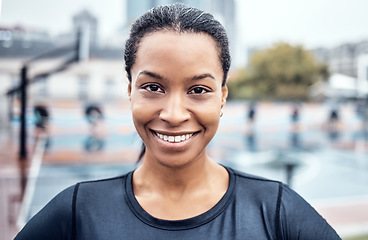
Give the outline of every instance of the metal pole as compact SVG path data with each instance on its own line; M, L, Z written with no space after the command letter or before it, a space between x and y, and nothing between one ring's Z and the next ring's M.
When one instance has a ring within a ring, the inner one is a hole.
M32 62L45 57L49 55L52 52L46 53L36 57L30 60L24 64L22 68L20 73L21 79L20 88L19 88L21 103L20 127L19 146L19 160L23 161L27 160L27 121L26 117L27 103L27 94L28 76L27 78L28 65ZM84 59L88 59L89 55L89 45L88 47L89 37L88 32L84 32L83 43L82 40L82 33L78 34L76 49L74 50L76 53L76 60L74 56L73 59L68 61L56 71L51 72L46 74L47 75L63 70L74 61L79 61ZM9 94L15 90L19 89L15 89L7 93ZM58 52L62 49L57 49L56 52Z
M24 65L21 70L21 77L20 94L21 102L20 129L20 149L19 153L20 161L25 161L27 158L27 127L26 125L27 121L26 117L27 101L27 74L28 66Z
M285 166L286 168L286 172L287 176L286 178L286 182L291 188L292 182L293 172L295 165L291 163L287 163Z

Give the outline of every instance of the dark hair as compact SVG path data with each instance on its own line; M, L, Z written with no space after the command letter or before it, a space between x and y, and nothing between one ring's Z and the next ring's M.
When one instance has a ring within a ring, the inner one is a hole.
M219 51L219 59L222 65L223 75L222 86L225 86L227 77L230 67L231 60L229 50L229 45L227 35L225 30L221 23L215 19L212 15L196 8L179 3L174 4L159 6L152 9L140 16L133 24L131 28L130 35L125 45L124 60L125 58L125 69L130 83L132 81L131 74L131 69L135 62L136 56L140 42L147 34L164 30L169 30L181 33L205 33L212 37L216 43ZM138 161L144 156L146 148L143 142L142 145L142 149L139 156Z
M211 36L215 41L219 49L219 57L223 71L223 78L222 85L225 85L231 61L229 50L228 38L225 30L221 23L214 19L212 15L196 8L179 3L174 4L159 6L150 10L138 18L133 24L131 28L130 35L125 45L125 51L124 55L125 63L125 69L127 73L129 82L131 82L131 69L135 62L136 55L141 39L148 34L162 30L169 30L181 33L189 32L198 33L205 33Z

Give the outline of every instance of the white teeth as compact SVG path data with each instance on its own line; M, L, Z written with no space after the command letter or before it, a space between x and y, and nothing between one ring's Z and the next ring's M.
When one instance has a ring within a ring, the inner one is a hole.
M173 142L179 142L184 141L188 139L193 136L193 134L189 134L176 136L171 136L165 135L158 133L156 133L158 137L164 140L164 141Z

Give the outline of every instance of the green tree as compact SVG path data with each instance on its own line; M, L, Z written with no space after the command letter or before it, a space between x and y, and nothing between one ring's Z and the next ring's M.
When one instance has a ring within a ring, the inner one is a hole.
M325 80L328 76L328 70L327 65L320 63L315 59L313 54L306 50L300 45L293 46L286 43L278 43L267 49L259 51L253 54L247 66L235 72L229 82L229 90L231 98L243 98L263 100L307 100L308 96L309 86L320 80Z

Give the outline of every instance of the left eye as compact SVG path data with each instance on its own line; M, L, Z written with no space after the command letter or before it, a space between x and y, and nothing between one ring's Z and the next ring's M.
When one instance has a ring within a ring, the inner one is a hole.
M196 87L192 88L189 92L189 94L202 94L207 92L209 91L202 87Z
M143 87L143 88L149 91L154 92L163 92L163 91L160 86L159 86L155 84L150 84Z

